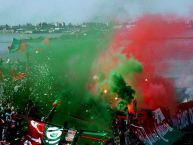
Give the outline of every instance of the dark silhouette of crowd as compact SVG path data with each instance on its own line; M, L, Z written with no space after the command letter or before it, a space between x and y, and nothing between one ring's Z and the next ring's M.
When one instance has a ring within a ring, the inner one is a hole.
M22 121L23 117L19 115L17 109L16 109L8 103L1 101L0 104L0 145L4 145L13 144L17 143L20 139L22 125Z

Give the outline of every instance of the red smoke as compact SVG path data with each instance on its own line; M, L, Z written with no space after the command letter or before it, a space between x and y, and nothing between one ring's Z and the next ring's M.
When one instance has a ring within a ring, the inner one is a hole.
M188 59L192 58L193 54L193 41L189 39L188 46L186 42L189 31L186 27L185 22L183 19L167 17L158 15L150 15L148 16L144 16L138 19L133 27L127 28L125 27L120 29L116 32L110 49L116 52L120 51L129 58L133 56L144 65L144 69L143 73L137 76L135 80L135 87L141 96L144 96L143 105L141 106L147 108L154 109L158 107L170 107L170 109L174 107L176 103L176 99L174 86L171 80L166 78L163 74L166 73L169 68L172 67L168 60L184 59ZM187 37L186 39L183 37Z

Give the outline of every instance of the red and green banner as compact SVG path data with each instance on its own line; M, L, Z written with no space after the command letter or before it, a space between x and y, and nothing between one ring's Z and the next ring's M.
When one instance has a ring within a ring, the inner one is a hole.
M21 145L57 145L61 143L66 144L72 145L75 142L77 142L79 137L89 140L101 142L104 142L103 138L102 140L101 138L107 135L106 134L105 132L81 131L80 131L73 129L65 129L62 127L44 122L32 120L29 120L28 123L28 132L24 139L21 143Z
M63 134L63 128L48 124L47 123L33 120L29 120L28 125L28 133L25 137L24 141L21 143L24 145L40 145L44 144L49 145L54 145L59 144L60 141Z

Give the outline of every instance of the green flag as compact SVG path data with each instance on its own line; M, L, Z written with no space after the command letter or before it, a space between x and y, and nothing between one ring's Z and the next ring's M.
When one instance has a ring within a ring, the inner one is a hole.
M9 46L9 52L12 53L18 51L20 47L21 41L17 39L13 38L13 40L11 46L10 48Z

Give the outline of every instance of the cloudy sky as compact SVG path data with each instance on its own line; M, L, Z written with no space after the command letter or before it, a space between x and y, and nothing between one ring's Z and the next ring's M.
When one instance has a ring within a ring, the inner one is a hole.
M0 24L11 24L9 25L18 24L23 24L28 22L32 23L36 23L44 21L47 22L53 22L60 21L76 23L80 23L86 21L102 21L100 20L106 21L114 19L127 20L133 19L145 13L174 13L180 15L184 15L188 16L191 12L193 4L193 0L0 0Z

